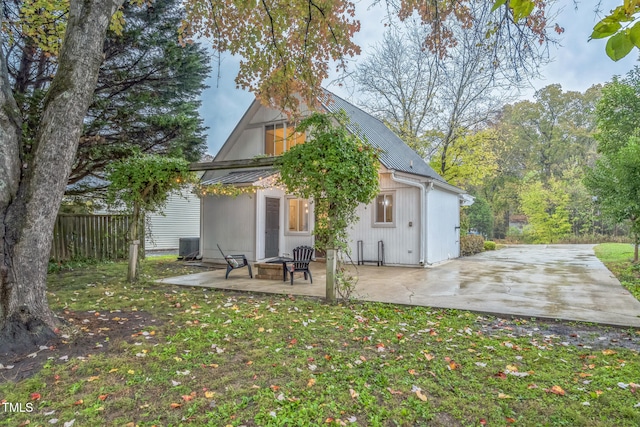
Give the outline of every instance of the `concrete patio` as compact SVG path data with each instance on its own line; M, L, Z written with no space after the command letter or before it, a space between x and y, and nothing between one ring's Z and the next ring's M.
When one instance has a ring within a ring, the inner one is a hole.
M633 297L595 256L591 245L519 245L454 260L425 269L420 268L363 266L349 268L351 273L359 278L354 297L361 300L432 307L468 310L479 312L530 318L543 318L590 322L617 326L640 327L640 302ZM312 263L313 285L297 274L292 287L289 281L249 279L247 269L234 270L226 281L224 269L158 280L159 282L184 286L196 286L228 290L323 297L325 293L325 264Z

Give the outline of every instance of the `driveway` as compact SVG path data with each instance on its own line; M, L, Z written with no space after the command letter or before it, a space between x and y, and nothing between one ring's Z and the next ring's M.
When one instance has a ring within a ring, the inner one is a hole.
M633 297L595 256L591 245L517 245L451 261L428 268L360 266L352 272L360 278L354 296L359 299L382 302L468 310L480 312L529 318L543 318L581 321L622 326L640 327L640 302ZM324 296L324 264L315 263L312 269L314 281L313 286L297 276L293 288L287 282L249 279L246 269L233 271L228 280L224 280L224 269L159 280L160 282L187 286L199 286L222 289L313 296Z

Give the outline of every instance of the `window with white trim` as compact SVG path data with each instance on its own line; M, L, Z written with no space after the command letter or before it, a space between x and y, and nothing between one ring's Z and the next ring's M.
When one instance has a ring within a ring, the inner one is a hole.
M309 233L309 199L289 198L288 201L288 218L287 231L293 233Z
M382 193L377 196L374 202L374 224L379 225L394 225L394 198L392 193Z
M295 132L295 125L291 123L278 123L278 124L265 125L265 155L277 156L282 154L293 146L304 143L306 136L304 132Z

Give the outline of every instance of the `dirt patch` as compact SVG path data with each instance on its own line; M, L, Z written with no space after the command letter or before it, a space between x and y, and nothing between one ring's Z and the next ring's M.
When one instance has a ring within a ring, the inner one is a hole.
M624 348L640 352L640 330L629 328L623 328L600 325L591 325L587 324L556 321L538 320L534 323L518 319L497 319L491 322L483 322L485 330L489 333L493 330L501 330L516 336L539 337L552 341L555 345L573 346L588 349Z
M65 311L59 315L67 325L58 336L32 353L15 356L0 356L0 382L11 381L16 382L29 377L37 373L48 360L54 363L65 363L69 360L77 359L81 360L96 354L107 353L111 350L110 343L122 341L133 342L135 338L141 335L146 327L160 325L162 322L154 318L149 313L140 311L132 312L114 311L106 313L93 311L83 312ZM148 336L147 339L154 339L153 336Z

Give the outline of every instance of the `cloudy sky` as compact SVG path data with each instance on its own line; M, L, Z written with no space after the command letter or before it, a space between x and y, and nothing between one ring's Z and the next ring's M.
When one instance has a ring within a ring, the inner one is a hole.
M595 84L609 82L614 75L624 75L638 63L638 50L634 49L627 57L617 62L611 61L605 54L605 40L588 40L593 27L598 20L592 6L597 2L582 3L576 12L572 1L563 0L564 7L555 21L566 30L561 37L560 46L550 48L551 63L541 70L542 79L531 82L533 87L522 96L529 97L537 90L550 84L561 83L563 90L583 91ZM215 155L253 100L253 94L235 88L234 79L238 69L237 60L227 55L222 57L220 72L220 79L216 78L218 63L214 64L214 72L207 82L210 87L203 93L200 111L208 130L208 153ZM362 47L363 56L367 54L368 48L377 41L382 32L382 16L380 10L368 10L358 4L362 29L355 41ZM328 80L324 85L337 94L357 104L357 95L346 89L333 85ZM606 10L622 3L622 0L604 1L602 7Z

